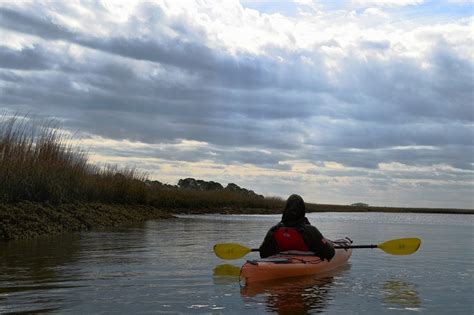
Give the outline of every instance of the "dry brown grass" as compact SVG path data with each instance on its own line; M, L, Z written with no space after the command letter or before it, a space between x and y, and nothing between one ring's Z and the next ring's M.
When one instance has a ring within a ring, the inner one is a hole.
M111 166L100 168L88 162L88 154L73 144L72 138L60 130L58 125L52 120L36 124L26 117L10 117L3 115L0 120L0 200L6 202L15 202L25 200L43 202L50 202L54 204L76 201L99 201L124 203L146 202L146 186L144 182L146 176L133 169L121 169Z
M202 191L146 185L147 175L134 169L121 169L114 166L99 167L89 162L87 153L74 144L72 137L61 131L58 124L51 120L35 123L27 117L18 116L11 117L4 113L0 118L0 202L15 202L24 201L45 202L53 204L80 202L96 202L130 204L147 204L162 208L191 209L227 207L240 208L280 208L282 201L277 198L262 198L223 190L213 191Z

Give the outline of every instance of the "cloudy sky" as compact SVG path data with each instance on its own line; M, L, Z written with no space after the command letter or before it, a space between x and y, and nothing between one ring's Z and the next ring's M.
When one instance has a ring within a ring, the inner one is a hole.
M286 197L297 192L310 202L340 204L360 202L383 206L446 207L474 208L474 103L473 4L469 1L392 0L314 1L170 1L94 1L0 2L0 110L59 119L65 129L77 135L82 146L91 149L91 161L138 168L148 173L150 178L173 184L181 178L190 177L227 183L232 182L265 195Z

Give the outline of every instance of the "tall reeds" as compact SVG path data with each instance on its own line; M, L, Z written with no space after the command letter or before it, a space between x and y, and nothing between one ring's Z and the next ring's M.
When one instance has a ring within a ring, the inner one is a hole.
M25 200L43 202L59 203L79 201L96 201L125 203L146 202L144 181L146 177L133 170L120 170L114 167L107 167L102 169L89 163L87 153L74 145L71 137L59 129L59 125L52 120L44 122L34 123L27 117L14 116L10 117L5 114L0 117L0 201L9 202L15 202Z
M111 166L100 167L89 162L87 153L76 145L71 137L59 128L59 124L52 120L36 123L28 117L10 115L0 113L0 202L14 202L23 201L46 202L53 204L81 202L92 202L138 204L144 204L162 208L183 209L250 208L281 208L282 201L278 198L264 198L224 190L210 191L198 191L160 185L150 185L145 174L134 169L119 168Z

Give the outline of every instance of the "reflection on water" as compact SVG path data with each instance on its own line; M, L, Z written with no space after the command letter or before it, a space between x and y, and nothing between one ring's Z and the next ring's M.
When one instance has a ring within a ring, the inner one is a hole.
M3 272L0 276L3 281L13 275L16 280L19 276L34 280L47 279L56 274L54 267L69 263L75 259L75 255L80 248L78 235L66 235L61 237L46 237L25 241L19 241L4 243L0 252L0 266Z
M276 281L267 281L260 283L255 283L241 288L241 294L247 303L256 298L263 297L268 311L275 312L279 314L306 314L309 312L321 312L325 310L331 298L331 289L334 281L350 268L348 264L331 272L320 275L274 280Z
M389 305L389 306L405 308L406 309L419 309L421 305L421 301L418 293L414 284L413 284L398 280L389 280L383 284L382 289L383 297L383 301Z
M72 263L76 258L80 247L79 242L79 237L75 235L67 235L60 237L45 237L27 241L20 241L5 243L0 253L0 299L4 300L0 306L0 312L20 311L31 312L50 312L59 309L64 299L61 295L50 293L78 286L74 283L77 278L77 274L71 273L61 276L61 266ZM9 308L8 305L21 305L21 308Z
M133 233L133 229L129 228L123 230L117 229L112 232L100 233L92 232L81 235L75 234L66 234L58 236L45 237L29 240L0 243L0 313L9 312L19 313L28 312L39 313L59 311L68 305L72 305L78 301L67 294L72 291L79 291L84 287L90 287L90 281L97 287L102 280L112 280L126 276L130 274L125 266L131 266L135 263L142 263L143 259L138 255L133 255L143 250L144 242L144 227L138 229L139 233ZM116 270L111 266L124 266Z
M236 288L235 291L237 291L237 287L239 283L240 270L240 266L237 266L229 264L221 264L216 266L213 270L213 284L217 287L228 286L232 286Z
M214 274L215 279L220 277L234 279L239 277L240 273L240 267L229 264L222 264L216 266L213 271L213 276Z

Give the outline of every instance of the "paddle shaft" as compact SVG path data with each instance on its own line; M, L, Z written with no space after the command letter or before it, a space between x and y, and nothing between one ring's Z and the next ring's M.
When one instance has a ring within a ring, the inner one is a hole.
M334 246L334 249L343 249L364 248L378 248L378 245L350 245L348 246ZM253 248L252 247L251 252L257 252L260 250L257 248Z
M350 245L348 246L334 246L335 249L345 249L352 248L350 249L357 248L378 248L378 245Z

